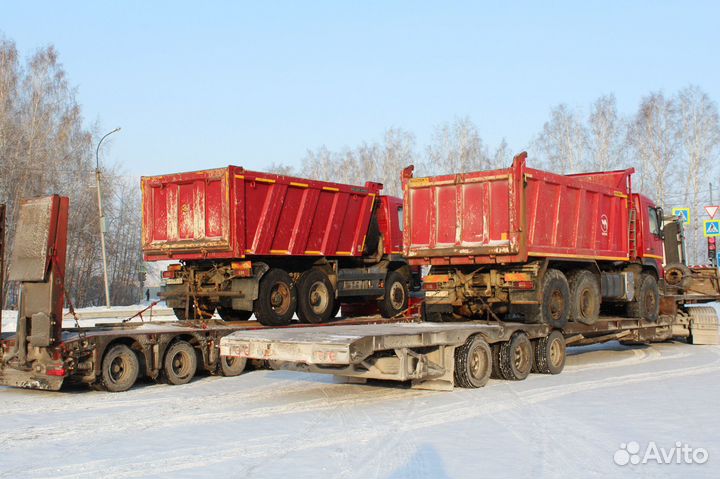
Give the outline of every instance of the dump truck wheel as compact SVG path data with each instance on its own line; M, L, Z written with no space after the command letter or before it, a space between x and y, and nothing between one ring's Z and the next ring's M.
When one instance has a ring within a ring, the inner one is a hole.
M385 291L384 298L377 303L382 316L386 318L390 318L395 316L407 309L408 301L408 286L405 277L397 271L392 271L387 274L385 282Z
M295 286L287 272L281 269L274 268L269 270L260 280L258 297L254 305L254 313L260 323L264 325L273 326L280 326L290 324L296 309L297 301L297 294Z
M477 335L469 337L465 344L455 349L455 385L465 388L478 388L484 386L488 381L491 375L493 361L491 348L481 336Z
M134 351L124 344L119 344L112 347L105 355L102 362L102 387L108 391L113 392L122 392L131 388L135 383L139 374L139 361L137 356Z
M597 278L592 272L583 269L572 272L568 277L568 281L570 297L570 303L569 320L578 322L589 325L594 324L599 317L601 298L600 286Z
M336 302L334 289L326 273L319 269L311 269L302 275L298 283L298 302L297 313L301 322L310 323L322 323L326 322L331 318Z
M533 350L532 345L527 335L521 332L516 332L509 341L502 343L499 350L499 369L504 379L511 380L523 380L528 376L532 368L533 358Z
M219 316L225 321L245 321L249 320L252 315L252 311L240 310L236 310L230 307L219 306L217 309Z
M241 357L237 357L221 356L219 362L219 368L222 375L228 377L232 377L240 375L245 369L247 364L247 358Z
M188 383L196 374L198 362L195 350L187 341L179 340L171 344L165 354L165 358L163 364L163 377L168 384L179 385Z
M657 281L653 275L642 272L640 287L635 301L627 303L626 309L628 317L635 318L639 318L654 322L658 320L659 312L659 291Z
M564 368L566 357L566 346L564 336L558 331L553 331L548 336L540 338L534 343L534 372L546 374L559 374Z
M567 279L563 273L556 269L548 269L545 273L541 282L540 288L541 294L541 304L536 307L532 308L532 313L525 317L532 323L544 323L556 328L561 329L567 325L570 309L570 293Z

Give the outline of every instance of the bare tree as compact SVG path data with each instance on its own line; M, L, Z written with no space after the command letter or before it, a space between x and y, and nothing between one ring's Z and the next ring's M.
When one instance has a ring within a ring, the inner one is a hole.
M696 264L700 259L700 245L702 241L699 219L700 207L700 192L703 188L707 178L714 178L713 174L718 161L718 147L720 143L720 124L717 106L698 86L689 86L680 91L677 96L677 102L679 113L680 141L683 169L686 174L684 185L684 199L686 205L692 205L695 212L691 217L692 223L689 236L689 256Z
M468 117L455 119L452 123L445 123L436 128L431 144L426 147L426 157L423 171L428 174L451 173L465 172L488 169L491 165L491 160L476 126Z
M659 205L665 205L669 185L673 183L669 174L675 170L678 159L680 145L678 131L678 109L676 103L673 99L668 99L661 93L653 93L642 100L629 133L630 142L639 161L639 188L641 192L652 193Z
M552 172L562 174L578 172L585 166L585 153L588 141L586 129L579 118L577 113L569 109L567 105L561 104L551 109L550 120L544 124L542 132L538 136L534 143L538 152L543 158Z
M590 169L597 171L607 171L622 168L626 161L625 154L626 137L624 121L618 116L616 97L612 94L602 96L595 101L591 109L588 121L588 165Z

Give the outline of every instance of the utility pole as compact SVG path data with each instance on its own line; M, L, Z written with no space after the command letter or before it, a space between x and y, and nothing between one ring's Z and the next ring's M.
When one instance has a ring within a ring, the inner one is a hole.
M114 133L118 132L122 128L118 127L103 136L98 143L96 150L96 170L97 192L99 217L99 221L102 255L104 279L104 283L106 303L106 307L110 309L110 298L108 277L106 249L105 240L106 224L102 206L101 185L101 172L99 166L99 150L102 143L105 138Z

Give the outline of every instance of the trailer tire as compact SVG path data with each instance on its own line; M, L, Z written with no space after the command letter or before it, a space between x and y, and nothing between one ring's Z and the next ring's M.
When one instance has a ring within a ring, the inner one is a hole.
M405 277L397 271L389 271L385 281L385 288L384 298L377 303L382 316L385 318L390 318L396 316L406 310L408 306L408 285Z
M692 273L689 267L681 263L672 263L664 267L664 277L665 281L668 285L678 287L682 289L686 289L691 285L692 279Z
M167 349L163 363L163 378L167 384L177 385L186 384L194 377L197 370L198 362L196 351L191 344L183 340L176 340Z
M588 325L592 325L598 320L600 311L601 295L600 286L597 277L591 271L584 269L572 271L567 277L568 281L570 297L570 303L569 320L578 322Z
M532 368L533 358L533 350L532 345L527 335L522 332L515 332L508 342L501 343L499 351L499 367L502 377L507 380L523 380L528 376Z
M297 301L297 294L295 286L291 278L287 272L281 269L273 268L266 272L260 280L258 297L254 304L254 313L259 322L264 325L271 326L281 326L290 324L296 309Z
M654 322L658 321L659 311L659 291L657 281L652 274L642 273L640 287L635 301L627 303L626 308L627 316L633 318L638 318Z
M219 306L217 309L219 316L225 321L248 321L252 315L252 311L242 310L237 310L230 307Z
M297 313L301 322L314 324L327 322L332 316L336 302L334 289L330 280L325 272L316 268L305 271L298 282L298 288Z
M542 279L540 287L541 297L541 304L532 308L533 312L526 317L529 323L544 323L558 329L565 327L568 321L570 305L570 292L567 279L563 273L556 269L547 269Z
M116 344L107 351L103 358L101 367L102 383L102 388L111 392L122 392L131 388L135 383L139 375L139 361L137 356L131 348L124 344Z
M559 374L564 368L566 357L566 346L564 337L560 331L554 330L548 336L540 338L534 342L534 364L533 371L538 373L547 374Z
M475 335L468 338L466 342L455 350L455 385L465 388L478 388L484 386L488 381L491 375L493 359L492 350L486 341L479 335Z
M240 375L245 369L247 365L247 358L241 357L235 357L221 356L219 362L219 366L220 372L223 376L228 377L232 377Z

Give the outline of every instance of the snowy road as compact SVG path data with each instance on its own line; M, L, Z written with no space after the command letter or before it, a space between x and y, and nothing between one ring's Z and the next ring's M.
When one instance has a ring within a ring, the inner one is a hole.
M720 422L717 405L720 394L720 346L692 346L681 343L666 343L645 347L628 347L610 343L598 346L571 349L566 370L559 376L532 375L523 382L491 381L484 389L447 392L417 391L395 386L335 384L330 376L277 371L254 371L236 378L202 377L185 386L142 385L126 393L114 394L77 389L58 393L0 388L0 477L193 477L211 475L238 477L404 477L579 476L612 474L717 477L720 469ZM612 460L621 443L636 441L644 448L650 440L669 450L677 441L708 450L709 458L706 464L646 464L618 466Z

